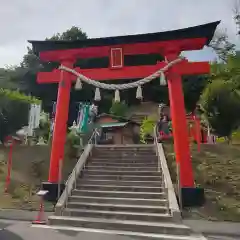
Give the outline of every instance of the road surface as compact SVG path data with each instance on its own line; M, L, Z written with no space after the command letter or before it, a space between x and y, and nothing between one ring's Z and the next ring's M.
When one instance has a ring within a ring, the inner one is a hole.
M0 220L0 240L41 240L45 239L58 240L80 240L78 239L85 240L136 240L136 238L133 238L121 236L117 236L105 234L93 233L84 233L86 232L78 233L72 233L71 235L68 233L63 233L48 229L35 228L31 227L31 222L21 221ZM211 240L240 240L240 238L234 237L213 236L209 236L208 239Z

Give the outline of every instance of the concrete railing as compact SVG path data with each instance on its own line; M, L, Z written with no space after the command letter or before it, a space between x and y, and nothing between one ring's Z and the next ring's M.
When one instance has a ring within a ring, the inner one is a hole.
M163 186L167 195L168 201L168 209L174 220L178 222L183 220L182 219L181 212L178 203L174 187L172 181L167 162L162 144L158 142L157 130L157 126L155 126L153 131L154 139L154 143L156 151L156 154L158 158L158 171L162 170L162 174Z
M178 202L177 200L175 191L171 178L165 155L162 144L161 144L157 142L156 145L157 149L157 153L163 174L164 186L165 187L168 199L168 206L169 210L175 221L180 221L182 220L181 216L181 212L179 208Z
M65 188L57 203L55 207L55 215L62 215L62 213L67 203L69 196L71 196L71 192L76 188L76 185L77 179L81 172L85 167L86 162L88 158L92 151L93 146L94 145L89 143L85 146L84 150L75 166L67 181L65 185Z

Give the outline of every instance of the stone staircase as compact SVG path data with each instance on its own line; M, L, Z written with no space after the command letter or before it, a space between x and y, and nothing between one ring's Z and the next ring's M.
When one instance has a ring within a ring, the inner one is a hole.
M50 228L61 230L80 232L82 231L89 232L112 234L134 237L134 239L157 239L180 240L206 239L193 234L190 228L182 224L179 218L175 219L170 209L168 195L164 186L162 170L158 166L158 159L154 149L154 145L118 146L108 146L97 146L93 148L92 154L87 161L86 166L77 180L75 187L68 199L66 206L61 213L57 212L55 216L50 216L48 220Z

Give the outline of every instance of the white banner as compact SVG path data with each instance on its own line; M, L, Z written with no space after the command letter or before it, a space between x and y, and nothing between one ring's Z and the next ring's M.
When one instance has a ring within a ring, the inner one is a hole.
M39 127L40 122L41 106L42 105L32 104L30 106L29 116L28 129L28 136L33 136L33 131L34 129Z

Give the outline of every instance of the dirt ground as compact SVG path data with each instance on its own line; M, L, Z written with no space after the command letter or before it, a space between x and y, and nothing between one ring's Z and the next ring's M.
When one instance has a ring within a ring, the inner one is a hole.
M5 181L7 174L7 164L8 158L9 148L0 146L0 195L1 193L0 202L0 208L11 208L35 210L38 209L39 204L39 200L35 193L40 189L41 182L47 180L48 174L50 154L50 146L14 146L13 150L12 165L11 179L9 187L8 193L4 193L5 185ZM66 179L78 159L68 159L66 156L64 160L63 173L63 179ZM53 208L52 204L46 203L45 207L47 211L48 210L52 210Z
M202 144L200 153L197 151L197 147L194 143L191 147L192 161L196 185L204 188L207 201L204 207L192 209L191 210L187 209L184 212L184 216L190 218L197 219L201 218L211 220L240 221L240 145L229 145L225 143L220 143L212 145L208 145ZM176 183L176 168L174 152L172 143L166 143L164 146L165 151L173 181Z

